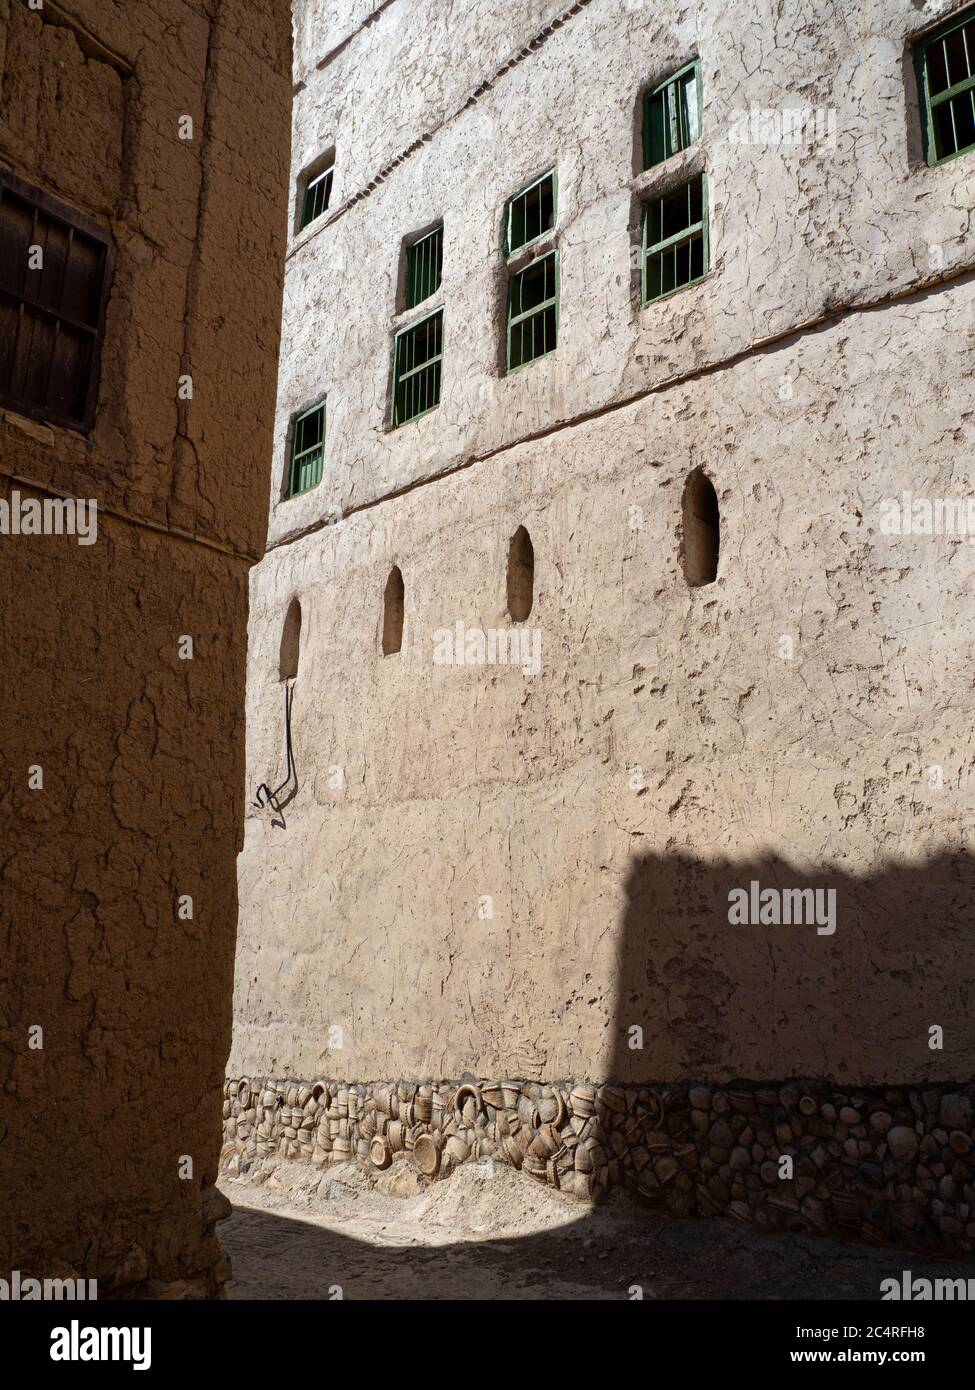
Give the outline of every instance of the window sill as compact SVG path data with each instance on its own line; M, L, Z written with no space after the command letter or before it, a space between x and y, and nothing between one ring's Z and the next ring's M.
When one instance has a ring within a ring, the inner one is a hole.
M506 367L502 379L507 379L531 367L536 363L552 356L558 349L558 342L554 347L514 367Z
M300 498L308 496L321 486L323 479L320 478L318 481L299 491L291 492L279 499L275 506L276 509Z
M702 145L699 141L650 168L637 174L626 185L643 201L648 197L665 191L669 184L682 182L705 172L705 153Z
M404 421L396 423L390 422L385 433L390 434L395 433L406 428L438 410L440 407L441 402L439 401L434 405Z
M665 293L648 300L641 299L639 306L641 313L672 298L676 295L701 285L713 274L713 268L709 268L701 275Z
M432 295L411 308L402 310L394 314L390 321L390 332L397 335L421 322L425 318L443 310L446 302L442 284Z
M535 261L543 259L548 255L561 249L558 229L552 229L504 258L502 269L504 275L509 281Z

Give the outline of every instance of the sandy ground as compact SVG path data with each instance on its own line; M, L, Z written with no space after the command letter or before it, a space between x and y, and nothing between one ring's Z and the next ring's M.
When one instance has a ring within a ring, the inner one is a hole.
M503 1165L465 1165L446 1181L427 1185L403 1162L380 1175L349 1164L321 1170L282 1162L220 1184L236 1210L219 1230L235 1274L228 1290L230 1299L349 1299L594 1300L631 1298L636 1285L646 1299L743 1298L878 1299L881 1280L908 1268L921 1277L957 1277L974 1273L972 1267L902 1252L782 1234L766 1235L731 1220L680 1220L657 1216L620 1193L591 1211Z

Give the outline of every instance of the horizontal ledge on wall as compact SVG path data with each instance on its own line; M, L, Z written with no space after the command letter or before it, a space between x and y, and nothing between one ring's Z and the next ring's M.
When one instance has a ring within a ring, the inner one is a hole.
M209 538L175 527L169 527L155 521L105 505L94 498L98 514L110 516L137 528L150 530L213 550L252 565L258 563L262 557L241 552ZM77 499L77 494L63 491L41 481L10 472L0 467L0 476L9 482L48 496L66 500ZM13 423L9 416L4 413L4 418Z
M524 445L538 442L564 430L570 430L625 409L667 391L733 368L751 358L784 346L790 339L821 330L856 314L876 312L916 297L920 298L975 278L975 264L967 264L949 273L930 277L890 294L857 302L834 305L822 313L753 342L726 357L712 361L639 389L619 399L552 423L515 439L461 460L366 501L343 509L331 508L326 516L288 531L266 545L267 553L292 544L348 518L395 500L419 488L438 482Z
M286 260L290 259L382 183L391 172L431 139L437 133L473 105L507 72L538 51L551 35L566 22L590 4L592 0L577 0L571 7L536 33L524 48L514 54L489 77L481 81L468 98L452 111L448 113L430 130L419 136L399 153L388 161L374 177L346 199L339 208L310 235L291 247L287 253ZM321 71L362 31L387 7L383 5L365 20L362 25L314 66Z

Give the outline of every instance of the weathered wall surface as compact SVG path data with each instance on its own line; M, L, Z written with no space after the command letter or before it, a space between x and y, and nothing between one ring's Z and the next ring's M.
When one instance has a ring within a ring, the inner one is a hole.
M99 507L97 543L82 547L70 536L0 536L5 707L0 738L2 981L0 1167L5 1198L0 1231L0 1267L48 1277L67 1265L99 1280L102 1293L148 1280L208 1293L224 1275L213 1227L222 1210L213 1190L219 1144L220 1089L229 1040L243 764L242 721L248 566L263 550L285 223L290 79L290 15L272 0L241 7L168 0L146 7L77 0L33 12L17 0L0 2L0 161L17 175L101 222L117 246L94 427L89 436L0 412L0 495L94 497ZM178 378L192 375L193 399L177 399ZM195 121L193 140L177 138L183 114ZM176 912L180 895L193 897L192 919ZM31 766L43 768L43 789L27 786ZM182 635L193 637L193 659L179 659ZM28 1045L36 1027L43 1028L43 1048Z
M679 1188L698 1204L765 1211L763 1165L789 1152L804 1164L780 1211L875 1234L902 1219L953 1240L971 1221L970 1140L967 1110L953 1151L939 1106L975 1068L969 940L973 926L972 547L959 535L889 535L883 528L885 498L971 496L973 427L968 379L975 311L969 156L932 170L923 161L910 41L950 6L735 3L697 8L600 0L556 8L472 6L424 27L425 5L398 0L374 10L299 5L306 35L322 24L347 37L323 64L304 63L294 110L294 176L334 144L336 178L330 212L290 242L268 555L252 574L247 709L249 787L285 779L280 640L288 605L301 601L300 661L292 704L296 774L274 811L249 807L239 880L241 905L231 1077L254 1080L245 1102L229 1094L228 1136L240 1161L340 1137L343 1154L370 1138L335 1097L402 1080L410 1105L425 1078L449 1107L455 1078L507 1078L523 1101L564 1080L678 1090L700 1179L685 1167ZM547 167L558 169L559 348L509 377L502 372L504 200ZM444 369L440 408L394 432L386 427L402 239L443 218ZM708 178L711 272L698 286L641 309L636 256L642 200L703 169ZM701 142L648 173L635 173L640 92L699 54L705 118ZM523 524L534 542L534 607L523 625L531 665L444 661L444 633L509 629L505 570L511 536ZM718 581L692 590L682 571L682 494L692 468L712 478L721 510ZM752 886L835 894L835 927L730 923L729 894ZM281 501L290 416L327 395L324 478L304 496ZM731 138L744 113L818 108L820 133L797 146ZM403 650L382 656L383 592L394 564L406 583ZM570 1108L552 1141L567 1172L581 1131ZM642 1139L626 1120L614 1156L635 1177ZM502 1107L476 1142L501 1145L511 1133ZM328 1125L307 1108L315 1081L330 1094ZM408 63L398 44L416 20Z
M881 534L879 502L905 490L946 498L971 493L972 427L967 374L975 289L971 282L844 320L590 422L523 445L271 552L253 573L247 713L249 786L284 777L278 643L290 599L302 601L301 659L292 712L299 787L280 825L250 807L243 858L233 1074L361 1077L493 1075L641 1080L826 1075L863 1082L967 1077L975 1064L971 1001L973 751L969 663L975 550L954 538ZM525 628L539 637L541 670L434 662L438 629L504 628L507 541L520 523L528 527L535 549L535 605ZM835 888L837 928L729 926L728 892L753 880L781 887ZM689 590L679 557L683 481L694 465L707 467L721 503L722 549L717 584ZM380 655L383 586L395 562L407 589L403 652ZM945 1027L944 1051L928 1050L928 1026ZM929 766L943 767L943 789L929 788ZM644 1028L643 1048L627 1045L631 1025Z
M515 60L540 31L571 10L584 7L569 0L515 0L500 7L492 0L345 0L305 3L295 4L295 80L305 86L297 95L294 110L293 163L299 171L340 137L342 155L337 163L334 205L358 192L419 139L432 137L465 104L487 75ZM385 94L381 104L375 100L376 92Z
M821 9L805 0L741 0L699 7L600 0L569 6L435 5L396 0L321 70L310 71L294 105L294 173L334 145L335 182L330 213L293 239L288 267L272 495L272 541L456 464L728 357L845 304L861 305L951 273L975 260L966 159L931 169L923 162L915 80L907 48L910 38L952 8L891 0ZM504 201L529 179L557 167L561 300L560 349L528 370L505 376L500 365L505 284L501 250ZM437 415L388 431L390 349L402 239L441 219L444 226L443 302L444 336L443 399ZM685 292L642 309L639 302L640 199L702 168L709 185L712 274ZM701 58L704 106L702 141L645 174L635 174L640 92L695 55ZM288 417L328 393L330 438L325 478L313 493L281 502ZM800 145L741 142L737 117L753 110L820 109L826 138ZM422 143L395 168L390 162L422 139ZM413 111L414 119L401 133L396 122Z

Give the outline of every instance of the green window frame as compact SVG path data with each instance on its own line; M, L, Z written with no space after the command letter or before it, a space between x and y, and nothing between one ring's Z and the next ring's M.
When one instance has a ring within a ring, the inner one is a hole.
M557 215L557 178L554 168L543 174L511 197L506 204L505 229L505 254L510 255L514 252L532 244L554 229Z
M287 497L293 497L308 491L319 483L322 477L326 429L326 402L322 401L294 418L292 424Z
M512 275L509 281L508 298L506 359L508 372L513 371L555 350L558 338L560 270L558 252L553 250Z
M969 8L918 41L915 54L926 158L929 166L943 163L975 149L975 8Z
M299 230L302 230L321 215L328 207L331 194L334 171L334 161L325 170L309 179L304 192L302 213Z
M394 372L392 426L396 428L429 412L439 406L441 397L443 345L443 310L439 309L397 333L394 340L393 367Z
M406 285L405 310L412 309L430 297L440 288L442 277L443 225L441 224L406 248Z
M706 178L703 172L644 203L641 266L641 288L643 305L659 300L704 278L709 268L708 206Z
M643 106L643 167L648 170L700 140L703 124L703 96L699 59L694 59L644 95Z

